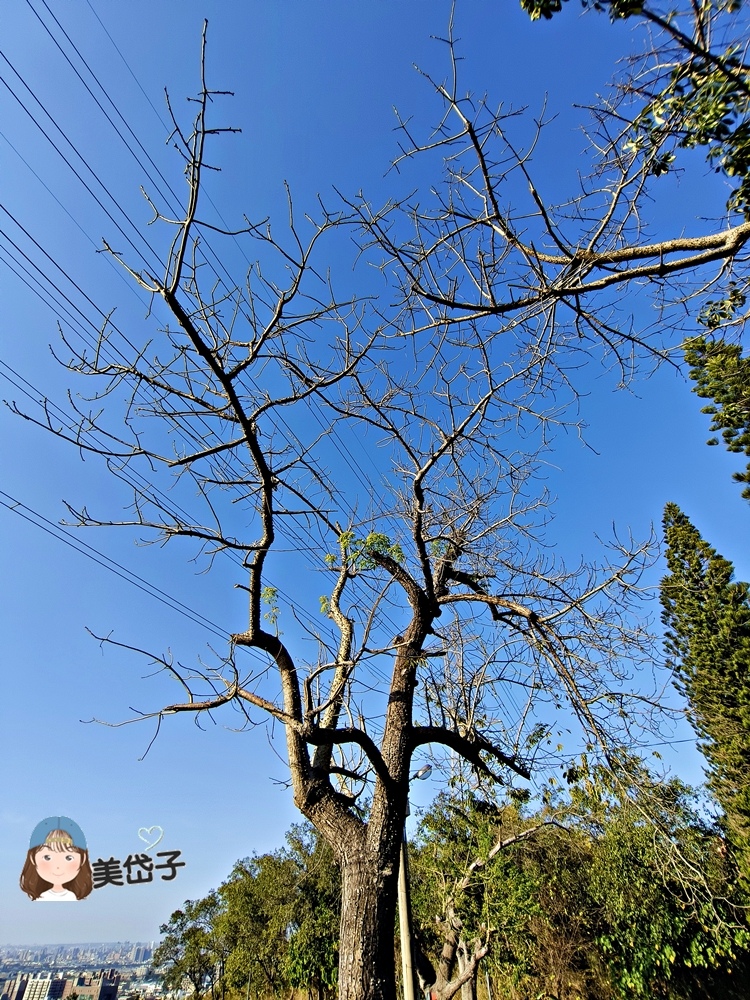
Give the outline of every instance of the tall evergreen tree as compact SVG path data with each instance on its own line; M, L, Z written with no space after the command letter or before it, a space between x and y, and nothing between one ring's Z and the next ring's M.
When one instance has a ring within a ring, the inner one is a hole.
M675 673L677 686L688 700L690 720L701 741L701 748L709 763L709 784L724 811L727 836L735 847L738 863L745 878L750 880L750 585L733 581L733 566L708 544L677 505L670 503L665 507L664 526L669 573L661 583L662 620L667 630L665 640L669 661Z

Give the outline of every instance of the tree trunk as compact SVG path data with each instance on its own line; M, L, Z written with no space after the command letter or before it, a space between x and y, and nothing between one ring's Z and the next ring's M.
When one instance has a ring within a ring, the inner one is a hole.
M471 964L471 955L465 941L461 937L456 953L459 977L468 971ZM476 963L474 963L471 977L461 985L461 1000L476 1000L476 978L478 969Z
M338 1000L396 1000L396 988L394 942L397 889L397 860L380 864L378 858L361 850L342 859L342 903L340 933L340 951Z

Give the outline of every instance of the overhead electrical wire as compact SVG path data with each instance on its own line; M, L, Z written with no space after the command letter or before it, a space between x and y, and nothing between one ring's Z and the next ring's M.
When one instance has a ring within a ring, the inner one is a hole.
M69 431L73 432L77 429L66 423L67 413L51 401L49 397L4 362L0 361L0 374L40 406L57 411L57 417ZM133 482L122 469L117 475L147 500L157 504L175 517L175 512L189 516L187 511L168 497L150 481L143 479L137 471L130 469L129 474L142 480L138 483ZM320 619L313 618L303 607L280 587L275 587L278 593L295 607L295 614L309 622L313 634L319 632L323 623ZM33 279L33 275L25 268L26 277L20 274L11 266L11 270L36 294L52 309L60 309L59 304L56 306L48 301L38 287L34 287L29 279ZM387 686L390 680L383 670L370 661L368 665L371 672L377 676L379 680ZM77 308L45 274L40 271L45 280L75 308L87 322L94 326L85 314L81 313ZM223 550L225 554L234 560L239 567L244 568L239 556L229 550ZM65 310L71 321L80 326L80 322L69 311ZM149 491L159 495L158 501L148 496ZM6 368L16 379L11 378L1 368ZM257 651L244 648L258 658ZM300 545L304 545L304 540L300 539ZM81 327L81 335L86 336ZM39 270L37 266L31 262L34 267ZM33 394L27 390L33 390ZM230 634L226 633L225 638Z
M78 56L86 67L86 68L102 92L106 97L109 103L114 109L120 119L125 125L128 131L133 137L154 168L158 173L162 180L179 204L179 199L169 183L144 148L122 114L119 111L104 87L103 87L78 49L74 44L67 33L63 28L44 0L42 2L50 15L58 26ZM74 71L79 79L98 106L120 138L121 140L128 148L141 168L147 171L142 161L134 151L125 137L115 124L110 116L103 107L101 103L96 97L81 76L77 69L74 67L72 62L63 49L59 42L54 37L48 26L44 22L28 0L27 2L32 10L48 32L68 63ZM334 424L333 429L333 433L339 442L341 446L340 452L341 456L345 460L347 464L360 481L370 493L372 495L373 491L377 492L375 485L367 478L363 478L363 471L359 465L353 461L353 457L347 445L342 441ZM70 167L87 190L105 212L110 219L112 218L108 211L104 207L96 196L86 184L80 176L54 143L49 136L41 126L32 116L32 118L45 136L50 142L58 153ZM284 529L287 534L296 541L299 546L301 551L312 561L311 555L309 551L309 543L298 535L295 539L295 531L289 525L285 525ZM114 44L113 40L102 23L101 20L92 7L92 12L93 12L118 53L141 90L144 95L148 99L145 91L138 81L124 57L120 51ZM72 282L77 289L84 297L96 310L104 319L105 313L97 306L92 301L75 282ZM296 436L286 424L282 417L279 415L279 420L284 427L286 435L292 435L294 444L301 446L301 445ZM45 255L51 262L57 266L55 261L43 250L38 242L31 237L26 230L23 230L26 234ZM325 425L324 425L319 414L312 408L308 408L309 412L318 422L323 429ZM182 431L194 440L200 441L205 439L195 438L195 433L189 428L183 426ZM138 227L134 227L138 231L140 239L148 246L150 251L158 258L158 255L154 249L136 228ZM134 349L134 345L113 325L113 329L119 334L132 349ZM377 469L377 468L372 461L372 457L365 451L369 460L373 465L373 467L380 477L382 475L382 471ZM219 258L216 259L227 277L231 281L232 280ZM292 599L281 590L281 588L278 588L279 593L292 603ZM18 244L13 243L14 247L28 260L29 259L17 245ZM99 178L97 177L97 181L103 189L107 190ZM70 303L71 300L60 291L60 293L65 300ZM56 128L64 135L58 124L52 119ZM94 324L87 318L86 321L98 331ZM122 230L117 223L112 220L120 232L122 233ZM156 114L158 113L149 99L149 103ZM204 246L208 246L208 241L203 239L202 243ZM212 266L217 277L219 277L218 273L209 261L209 266ZM128 240L131 246L134 250L136 249L132 241ZM31 93L30 88L22 81L27 90ZM242 251L247 262L250 263L244 251ZM316 628L320 628L320 622L315 623ZM77 155L83 160L80 153L76 150ZM148 174L154 184L153 175ZM37 103L40 103L38 99L32 94ZM68 142L72 147L70 140L65 137ZM16 70L12 67L11 67L16 74L18 75ZM163 189L160 196L164 197ZM49 279L44 274L45 279L49 281ZM210 247L213 257L215 255ZM118 204L117 206L118 209L122 210ZM213 434L213 431L209 429L211 434ZM353 514L353 509L349 512ZM385 620L389 620L387 615ZM68 274L64 275L69 278ZM179 420L175 422L179 424ZM286 441L289 441L288 436ZM6 82L6 87L8 86Z
M224 640L231 640L231 635L219 625L154 584L134 572L100 550L75 536L61 525L49 520L40 513L3 490L0 490L0 504L10 511L18 515L115 575L129 583L141 591Z
M167 122L159 112L127 61L125 57L96 11L90 0L85 1L95 19L97 20L104 33L115 50L147 102L160 122L166 126Z
M42 269L38 267L20 247L6 234L0 231L0 235L4 236L11 244L54 290L59 295L70 305L93 330L98 332L98 327L60 288ZM104 318L105 314L82 289L53 259L43 248L39 243L4 206L0 205L0 209L14 222L45 256L74 286L99 313ZM314 619L289 595L281 588L277 587L277 592L287 600L290 605L294 604L296 613L310 622L314 634L320 631L323 622ZM120 476L147 499L149 490L161 493L152 483L145 481L145 485L131 483L124 474ZM384 684L388 685L389 679L383 670L374 663L370 662L368 666L371 672ZM306 555L309 561L314 562L308 548L305 544L305 540L300 538L299 543L302 550ZM86 339L86 334L80 324L70 312L66 309L67 316L78 325L82 336ZM34 291L38 291L30 285L28 278L33 278L28 269L24 268L27 278L21 278ZM169 499L162 493L163 498L157 502L169 512L169 508L165 503ZM236 554L225 550L226 554L235 559L239 566L243 564ZM40 399L47 397L36 389ZM64 416L64 411L57 407L59 413ZM171 502L174 509L179 509L177 505ZM388 616L384 614L385 621L389 620ZM39 296L45 301L44 296Z
M75 305L70 298L65 295L56 283L51 280L20 248L13 240L0 230L0 236L4 237L45 280L54 290L63 299L70 305L72 309L80 315L83 320L91 325L93 329L97 329L96 325ZM163 494L154 484L144 479L144 485L133 483L131 481L130 485L144 495L146 490L150 489L161 496L158 502L169 512L170 505L174 511L180 511L179 505L176 504ZM35 278L28 268L21 265L25 273L25 276L21 274L12 267L12 262L6 261L6 264L11 267L14 273L52 309L60 309L60 305L50 303L40 288L35 288L31 283ZM34 390L38 397L35 401L41 405L41 401L45 401L49 398L25 379L23 379L27 386ZM71 322L78 325L80 322L67 308L63 307L63 310L66 314ZM67 415L63 409L52 404L59 414L59 418L63 421L67 420ZM23 378L16 372L5 362L0 362L6 368L14 374L18 380ZM241 567L242 563L237 553L226 553L234 558ZM85 337L85 332L79 327L81 335ZM67 425L69 429L73 430L72 425ZM17 387L22 388L18 382L16 382ZM1 204L0 208L7 212ZM182 510L183 515L188 512ZM12 218L11 213L6 213ZM28 233L30 239L34 240ZM134 471L135 470L131 470L131 475Z
M47 397L35 386L8 364L0 359L0 376L39 405L44 405L47 411L53 413L60 422L62 427L71 432L76 431L70 424L66 424L67 414L58 406ZM159 503L167 507L167 511L173 514L177 513L188 514L183 508L164 494L150 481L144 480L140 483L132 481L129 476L141 476L134 470L129 470L129 475L123 469L117 475L145 497L147 489L159 494ZM259 652L251 647L241 647L259 658ZM83 542L84 547L91 548L103 558L108 559L106 555ZM241 566L241 561L236 553L226 552ZM227 640L231 637L229 632L221 629L221 637ZM155 591L159 589L142 578L138 577L146 586L152 586ZM199 612L194 609L189 609L196 618L202 618ZM75 538L60 525L61 532L71 538ZM298 609L301 614L314 621L303 609ZM132 576L138 575L129 570L124 570ZM205 620L210 624L218 628L215 623ZM47 521L50 526L54 523Z
M112 126L121 140L142 169L148 172L148 168L144 165L142 161L123 134L116 126L109 115L104 110L100 102L95 97L88 86L73 65L72 62L62 48L59 43L54 37L49 27L44 22L32 5L29 0L26 1L28 5L42 24L59 49L66 59L69 64L86 88L89 93L96 102L97 105L105 115L108 121ZM374 486L370 480L365 475L363 470L359 464L353 464L349 454L349 449L341 439L335 426L335 424L331 429L334 437L337 438L341 446L339 453L340 457L344 460L356 477L372 492L374 491ZM86 67L89 73L95 81L100 90L107 98L112 107L116 110L119 117L126 125L131 135L135 136L135 134L119 111L107 92L98 79L78 50L72 42L66 32L61 28L66 37ZM201 242L210 249L213 257L224 272L225 276L229 279L230 285L227 285L229 288L232 283L231 277L224 266L220 258L217 257L210 246L210 242L206 239ZM121 208L117 202L114 202L117 207L124 215L129 223L136 231L143 242L148 246L154 256L158 257L155 250L148 243L137 228L133 226L133 224L129 217ZM285 434L288 442L290 433L293 436L295 445L300 446L300 443L289 427L282 416L278 414L277 419L284 429ZM323 431L327 429L320 416L313 408L308 406L308 412L314 418ZM179 204L179 199L176 193L164 176L156 167L159 174L174 198L177 204ZM19 78L25 87L32 95L37 103L42 107L43 106L37 97L33 93L26 83L22 79L14 67L11 66L14 72ZM52 141L49 136L39 123L32 117L32 119L48 140L52 143L53 147L59 152L58 148ZM90 172L94 173L85 159L76 149L75 151L81 161L85 163ZM46 114L55 125L56 128L64 135L64 134L58 125L44 108ZM96 177L98 183L109 195L109 190L98 177ZM83 182L89 192L93 194L77 172L71 167L73 166L69 164L78 178ZM303 550L307 551L307 547L301 539L296 539ZM218 279L219 275L215 265L211 264L211 265ZM65 136L66 140L73 149L75 148L67 137ZM250 263L243 250L243 254L248 264ZM253 383L257 389L257 383L251 378L252 383ZM371 456L367 455L373 465L373 468L376 468L372 462ZM56 23L61 27L56 18L52 15ZM353 509L350 509L349 513L353 515ZM152 161L149 155L149 160L153 165L153 159ZM208 425L205 424L205 421L202 421L207 428L208 430ZM131 348L134 346L127 341ZM139 147L140 145L142 150L143 148L139 140ZM117 228L122 232L121 226ZM128 242L133 246L132 240ZM225 226L226 224L223 219L222 221ZM11 65L9 61L7 65ZM66 164L69 161L65 160ZM235 237L235 244L237 241ZM45 2L45 7L47 6ZM111 217L112 216L107 213Z
M136 254L141 257L142 253L92 188L39 121L24 103L2 74L0 74L0 82L28 116L63 161L68 167ZM10 62L4 52L0 51L0 58L8 65L79 158L90 175L95 179L106 195L115 205L122 212L115 199L101 180L42 104ZM122 213L139 240L152 252L155 261L159 264L159 256L144 237L138 228L126 214Z
M36 170L32 164L28 161L8 137L0 129L0 137L19 159L78 230L97 252L101 249L94 239L83 227L73 213L69 210ZM145 304L147 298L138 285L129 278L124 270L109 253L104 255L109 266L130 291L140 302Z
M2 52L0 52L0 57L3 58L13 71L25 88L44 111L48 118L52 121L56 128L75 152L81 161L96 180L102 190L106 192L117 208L123 215L140 240L146 245L156 260L159 260L159 256L155 250L145 238L137 227L133 224L131 220L112 196L107 186L101 180L87 161L79 152L54 119L44 107L43 103L36 96L28 85ZM110 213L105 207L66 157L61 152L59 148L50 137L48 133L38 121L26 108L4 79L0 75L0 81L2 81L17 101L18 101L47 140L70 168L88 192L95 200L135 251L138 252L133 242L124 232L121 227L113 218ZM362 478L362 471L360 467L353 462L348 446L342 441L334 424L333 428L331 428L333 435L338 440L341 447L339 453L351 470L367 489L374 491L374 485L368 480ZM213 251L209 239L205 238L201 241L203 247L208 248L211 252L217 264L223 271L230 284L225 286L228 288L233 284L232 279L222 262ZM126 146L142 169L147 170L137 155L121 132L116 128L112 122L111 117L107 115L107 120L112 124L121 140ZM312 409L307 410L323 430L327 429L320 416ZM276 419L283 427L288 439L288 435L293 434L282 416L278 415ZM179 200L177 195L160 172L160 176L164 179L177 203L179 204ZM212 268L217 278L221 279L216 268L216 264L206 261ZM251 376L250 379L251 383L258 389L257 383ZM106 92L97 79L97 84L104 93ZM134 345L125 338L129 346L134 349ZM300 445L294 434L294 444ZM242 251L248 264L250 263L246 255ZM101 108L101 103L97 101L97 105ZM96 78L89 67L89 72ZM111 104L115 107L114 103L108 98ZM38 12L34 11L38 18ZM49 27L45 26L49 33ZM29 0L27 2L31 8ZM86 88L91 93L90 88ZM132 134L132 129L128 129ZM367 456L372 461L371 456Z
M174 200L169 207L178 213L182 206L179 196L145 148L91 67L53 13L45 0L40 0L79 58L97 87L127 129L159 176ZM45 29L109 122L138 165L156 185L147 167L91 91L49 27L34 8L30 0L25 1ZM231 289L235 284L223 261L214 251L208 234L204 233L200 246L209 250L213 260L207 262L212 268L216 277L220 278L217 267L222 270L229 283L224 286ZM150 100L129 64L94 10L91 9L126 68L162 124L168 125ZM361 478L361 469L348 461L350 456L348 447L341 440L334 425L333 431L344 450L342 455L357 478ZM208 194L204 192L203 196L210 202L225 230L230 230L229 226ZM236 236L232 236L233 240L249 267L251 263ZM366 450L362 449L378 476L382 476ZM311 413L322 429L323 424L319 415L312 409ZM368 479L362 484L372 489L374 485ZM165 198L163 189L159 192Z
M96 311L104 322L107 318L104 312L54 259L8 209L0 203L0 208L46 258L73 286ZM39 274L70 307L78 313L86 324L98 334L99 328L62 290L22 249L8 234L0 230L0 235L4 237L14 248ZM296 611L310 620L315 631L319 631L323 622L314 620L302 609L298 607L291 597L284 592L283 588L277 587L277 591L291 604L295 603ZM301 551L305 554L309 561L313 562L306 539L296 536ZM128 345L135 351L135 346L110 319L110 323ZM183 432L187 432L198 444L204 439L197 439L192 431L183 427ZM374 673L380 674L380 679L387 683L387 678L371 664ZM287 533L294 537L295 532L286 526ZM66 313L70 319L74 319L66 308ZM81 334L86 340L86 336L81 328ZM28 268L24 268L28 276ZM234 557L234 553L226 553Z
M41 0L42 3L114 111L166 187L176 197L172 208L180 206L179 199L166 178L125 118L121 113L83 56L45 0ZM31 2L27 0L27 4L47 32L49 36L109 123L120 138L139 166L146 174L152 183L156 184L152 175L141 160L86 82L48 26L33 6ZM163 190L159 192L163 195Z
M203 614L126 567L99 549L87 543L61 525L53 522L28 505L0 490L0 503L10 510L124 580L200 626L206 628L224 641L231 641L231 633ZM0 359L0 376L37 403L41 400L59 412L59 418L64 421L65 413L48 400L36 387L5 362ZM267 661L258 650L252 647L240 646L245 653L266 667ZM153 484L147 483L150 488L155 489ZM173 505L179 510L179 505Z

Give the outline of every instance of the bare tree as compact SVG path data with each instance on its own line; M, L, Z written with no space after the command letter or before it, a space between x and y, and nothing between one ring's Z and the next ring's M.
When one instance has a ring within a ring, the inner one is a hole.
M508 136L516 121L459 91L453 42L448 43L453 78L433 84L444 113L431 138L420 140L403 120L404 158L423 157L441 172L435 186L378 210L359 198L298 222L290 199L287 231L249 223L229 237L256 241L258 258L243 284L207 280L203 244L223 233L202 221L199 206L208 140L221 131L206 120L217 95L203 79L192 131L175 122L174 142L185 162L189 204L182 219L155 218L175 234L161 276L123 263L168 318L165 328L131 351L108 322L93 350L72 345L72 369L99 384L90 410L78 406L69 430L49 418L40 422L81 449L103 454L115 475L135 484L131 518L112 521L76 510L79 525L128 524L159 539L190 538L212 558L225 551L240 558L248 597L247 620L212 667L183 668L164 655L154 659L184 687L184 697L149 714L158 726L169 713L205 713L232 704L251 726L267 716L283 725L295 804L331 844L343 874L339 994L342 1000L389 1000L396 995L393 944L398 859L413 755L425 751L468 762L480 783L525 780L556 757L545 741L551 712L566 705L576 721L579 746L608 757L616 744L637 738L639 719L657 703L636 671L651 660L650 637L637 618L639 575L651 557L650 543L614 540L602 562L566 569L537 540L550 506L536 474L557 426L575 423L577 368L613 358L625 379L643 359L664 357L671 322L663 311L653 329L639 329L623 294L652 295L663 308L679 274L703 288L737 256L750 236L750 222L656 242L645 236L640 212L651 174L653 150L631 149L603 117L593 138L600 154L598 170L563 208L547 204L531 176L531 154L542 128L523 149ZM302 545L329 582L321 607L334 633L311 629L319 652L308 658L279 632L280 599L268 576L268 561L279 548ZM384 293L378 298L338 298L324 268L325 240L356 232L365 259L383 268ZM391 472L364 489L327 464L336 453L327 440L387 447ZM203 512L188 516L160 491L162 470L177 477ZM247 670L239 654L246 646L262 656L259 670Z

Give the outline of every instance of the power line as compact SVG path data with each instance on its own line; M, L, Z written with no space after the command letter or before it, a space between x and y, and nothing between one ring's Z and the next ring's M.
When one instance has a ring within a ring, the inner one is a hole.
M96 251L100 249L93 237L85 230L78 220L63 203L32 165L4 133L0 130L0 137L4 141L41 185L64 213ZM141 302L145 301L139 291L139 287L133 281L128 279L122 267L118 266L110 254L106 254L105 258L109 265L119 278L136 297Z
M153 161L97 76L50 9L45 0L41 1L80 59L98 88L124 124L167 187L179 209L180 199L172 186ZM88 87L51 31L31 5L31 0L26 1L65 58L138 164L148 174L148 169ZM352 462L349 448L341 439L334 424L332 431L341 446L340 453L353 473L367 489L374 490L374 484L368 479L362 480L362 469ZM234 282L219 256L215 253L209 239L204 235L202 243L210 252L214 263L208 262L218 279L217 265L230 283L227 288L233 286ZM129 64L96 13L94 12L97 20L141 91L148 100L146 93ZM226 230L230 228L208 195L204 194L216 211L219 219ZM235 235L233 241L242 254L247 264L251 263ZM310 410L311 414L321 428L326 428L317 411ZM382 474L375 465L370 455L365 451L368 459L380 478ZM148 102L161 121L163 121L150 100ZM289 431L288 425L281 419L282 425Z
M6 207L0 204L0 208L24 234L73 286L99 314L103 320L107 319L104 312L62 268L21 223L10 212ZM14 248L44 279L98 335L98 327L92 321L31 259L7 233L0 232ZM287 525L286 530L299 544L300 550L309 562L314 562L307 541L299 536ZM111 326L133 350L137 349L110 319ZM319 630L323 622L315 621L299 607L297 611L309 619L315 630ZM387 684L389 678L376 669L374 664L370 664L370 669ZM281 588L277 588L278 592L287 599L290 604L294 604L292 597L284 592ZM193 432L181 425L184 432L198 442ZM385 615L387 619L395 629L395 624ZM119 352L120 356L124 359L124 355ZM28 274L28 269L24 268Z
M144 170L147 170L137 153L133 150L128 141L112 120L111 116L107 114L106 110L102 107L101 102L97 99L74 66L69 58L65 53L62 47L52 34L49 28L42 20L36 11L34 11L35 14L50 35L60 51L76 74L79 79L98 106L125 145L126 145L135 159ZM351 453L348 447L341 439L337 429L334 424L333 432L338 441L341 446L339 450L340 455L349 466L352 471L355 475L371 494L375 489L374 484L368 480L362 478L362 472L361 467L353 462ZM124 122L130 133L132 135L136 138L135 134L119 111L107 92L89 66L77 48L72 42L70 38L57 20L51 13L45 2L45 6L65 36L84 64L99 88L105 96L110 104L116 111L120 119ZM311 556L309 552L309 545L306 539L302 538L295 529L289 525L285 525L285 531L292 539L296 541L300 549L307 558L311 560ZM63 136L82 162L86 162L84 158L78 152L62 130L57 122L45 111L45 112L57 129ZM290 434L293 442L298 448L302 446L301 445L297 437L285 423L282 418L281 422L285 429L285 435L288 442L290 439ZM195 436L195 432L181 424L179 420L173 414L173 418L176 425L182 427L182 433L186 434L191 438L195 440L200 440ZM32 239L32 241L59 270L61 270L54 260L43 250L38 242L31 237L27 230L21 227L22 231L26 234L27 237ZM103 320L105 317L104 312L96 306L92 301L74 281L74 285L80 293L84 295L84 297L97 311L102 316ZM43 271L40 270L40 274L44 277L46 281L50 282L53 286L73 308L76 308L68 297L64 295L57 285L54 285ZM50 136L32 116L32 118L45 136L52 144L57 153L62 156L62 154L58 146L52 141ZM78 178L83 183L87 190L95 199L100 206L100 207L105 208L96 197L80 176L74 169L69 161L65 160L74 172ZM325 429L325 425L323 423L319 414L313 408L308 408L308 411L312 417L316 420L321 428ZM26 83L22 79L15 68L11 66L11 68L18 77L37 103L42 106L40 101L33 93ZM103 189L108 190L100 179L91 169L87 164L89 170ZM121 333L113 323L112 328L122 336L125 341L133 349L135 349L128 339ZM15 248L28 260L29 260L28 256L21 251L17 244L12 241L10 241ZM199 419L213 436L213 430L209 428L205 421L199 415ZM160 175L169 188L174 196L174 191L159 170ZM155 254L154 249L145 241L139 232L139 238L148 245L151 252ZM222 268L229 279L231 282L231 278L225 268ZM319 629L321 623L316 621L315 625L316 629ZM86 317L84 317L89 324L91 321ZM119 205L115 202L118 209L122 210ZM137 139L139 146L143 149L143 147ZM285 595L290 602L291 604L291 598ZM16 219L12 220L20 226ZM110 219L113 217L107 212ZM368 458L372 461L371 457L368 454ZM122 230L118 225L118 229L122 232ZM132 247L133 246L132 241L129 241ZM278 592L283 594L283 590ZM135 77L131 70L131 74ZM82 312L81 316L85 316ZM226 465L229 463L223 463Z
M63 427L73 434L77 430L71 425L66 423L67 418L65 412L6 362L0 360L0 376L4 377L7 381L33 401L44 408L46 414L53 410L56 414L56 418L60 420ZM139 473L131 469L128 476L123 469L118 474L129 486L148 498L148 491L153 491L160 495L158 500L151 501L159 504L172 516L176 516L175 512L187 515L186 511L160 491L153 483L142 479ZM67 544L76 548L77 538L38 514L37 516L53 527L55 531L59 531L68 538ZM302 608L297 605L295 609L295 613L310 622L314 631L321 623ZM241 567L242 563L237 554L226 550L222 550L229 556ZM80 544L98 554L103 559L109 559L109 557L85 543L81 542ZM188 617L194 616L203 617L196 611L183 604L182 606L189 611ZM275 589L291 603L293 599L280 588ZM131 571L127 570L114 560L110 560L124 572L137 576ZM140 577L136 577L143 583L156 591L160 590ZM243 647L256 658L260 658L259 654L250 647ZM221 637L226 640L230 638L230 633L223 631ZM141 482L133 482L129 475L137 475ZM177 599L171 597L168 599L176 601ZM381 679L387 680L381 673ZM93 438L93 434L89 435Z
M43 106L42 102L36 96L4 54L0 51L0 57L2 57L10 67L26 89L43 110L53 124L86 167L89 172L94 178L102 189L106 192L117 208L123 215L140 240L147 246L156 261L160 258L153 247L145 239L140 231L122 209L112 196L107 187L68 138L58 124L46 110ZM46 131L22 103L4 79L0 75L0 80L29 115L42 133L58 154L70 168L89 193L127 241L136 253L138 252L132 240L125 234L123 229L117 222L77 171L54 142ZM351 454L349 448L341 439L335 426L331 429L333 434L337 439L341 446L339 453L354 474L369 491L374 491L374 485L368 480L362 478L361 468L357 465L353 463ZM213 251L208 240L204 239L202 242L211 252L214 258L223 271L230 284L234 284L231 276L222 263L220 259ZM282 417L276 417L283 428L289 442L288 435L292 434L294 441L288 443L293 443L299 446L300 443L287 424ZM324 431L328 429L321 419L320 415L310 408L308 411L313 418ZM143 165L127 142L127 141L117 129L117 133L133 155L142 168ZM215 275L221 280L215 266L207 261L214 271ZM250 381L257 390L257 384L252 376L249 376ZM13 220L24 232L30 238L28 232L21 227L17 220ZM175 198L178 196L170 186L170 190ZM124 338L131 348L135 349L134 345ZM98 309L97 310L104 319L104 314L102 310ZM41 249L36 240L32 241ZM44 254L51 260L50 254ZM111 118L107 116L108 121L111 123ZM245 255L246 263L250 263ZM82 291L79 286L76 286L81 293ZM97 101L98 106L101 107L100 103ZM89 302L92 301L86 296ZM99 83L100 88L103 89Z
M158 119L163 125L167 126L167 122L155 106L133 71L125 57L89 0L86 0L87 5L99 24L131 76L149 105Z
M62 426L72 434L77 430L66 422L67 418L65 412L6 362L0 360L0 375L37 404L44 407L45 412L54 411ZM148 498L146 491L151 490L160 495L156 501L172 516L181 513L187 515L186 511L160 491L154 484L146 480L142 480L143 485L130 479L124 470L120 470L119 476L132 488ZM225 550L227 554L241 567L242 562L238 555ZM297 613L307 617L314 623L313 619L301 608L297 608ZM139 473L130 470L129 474L142 478ZM222 638L229 638L231 633L225 632ZM102 558L108 558L101 553ZM191 609L194 614L198 613Z
M63 527L49 520L40 513L4 491L0 489L0 504L97 564L166 606L225 640L231 639L231 634L212 621L179 600L124 566L116 560L73 535Z
M58 41L54 37L50 29L44 22L39 15L34 9L29 0L26 0L29 6L52 39L75 73L78 78L84 85L86 89L106 118L128 150L142 169L148 174L148 169L122 133L117 127L109 116L76 69ZM368 491L372 493L376 491L373 483L368 479L363 479L362 471L360 466L352 461L352 457L348 446L342 440L334 423L331 429L333 435L340 444L339 454L343 459L357 479L359 479ZM88 64L55 17L51 15L60 29L68 40L94 80L100 90L117 113L120 119L124 122L130 133L137 141L142 150L148 155L123 116L119 111L109 95ZM95 178L101 187L109 194L108 189L77 150L64 133L58 124L46 110L41 102L33 93L29 87L12 65L8 62L7 58L3 56L8 64L26 89L45 112L60 133L61 133L68 143ZM216 255L207 239L205 239L201 242L210 250L212 256L218 265L223 271L230 283L229 287L234 284L232 279L223 264L220 258ZM308 411L312 417L318 424L322 430L328 430L321 417L314 409L308 408ZM137 228L133 224L129 217L125 216L128 222L135 230L139 238L148 246L152 254L158 258L155 249L151 247ZM291 430L282 417L278 417L281 426L285 428L286 435L292 434L294 438L294 444L299 446L299 442ZM155 167L177 203L179 203L179 198L174 190L161 172ZM32 116L32 118L45 136L50 141L57 152L61 155L59 148L54 144L48 134ZM75 170L73 171L89 192L97 201L100 207L104 208L88 186L83 181L79 174ZM235 237L234 241L245 257L246 263L251 264ZM366 452L368 458L376 472L381 475L375 466L370 455ZM218 279L219 275L214 264L210 264ZM226 227L226 223L221 217L220 213L218 213L223 225ZM124 231L112 220L121 233ZM257 385L251 376L251 381L257 389ZM135 249L132 241L128 240L131 246ZM118 209L122 211L119 204L115 203ZM67 160L64 161L73 169ZM107 212L108 217L112 219L112 216ZM153 164L153 161L148 157L149 161ZM135 76L131 71L131 75Z
M68 167L136 254L140 257L141 253L122 227L92 188L39 121L32 113L4 77L0 74L0 82L23 110L62 160ZM139 229L121 209L105 185L42 104L10 62L5 54L0 50L0 57L10 68L24 87L31 95L79 159L88 172L99 185L107 196L122 213L139 240L148 247L158 264L159 258L155 251L145 239Z
M46 9L114 111L137 144L143 154L166 186L172 193L179 206L179 200L171 186L138 137L112 100L106 90L102 85L86 60L50 8L45 0L40 0ZM142 161L122 134L117 126L78 71L69 57L52 32L32 5L31 0L27 0L27 4L44 28L73 71L81 82L140 167L144 169L152 183L156 183Z

